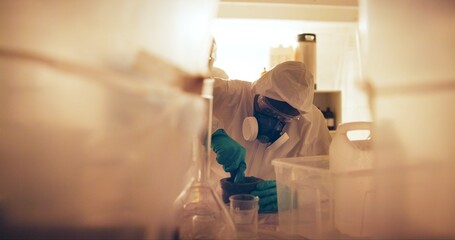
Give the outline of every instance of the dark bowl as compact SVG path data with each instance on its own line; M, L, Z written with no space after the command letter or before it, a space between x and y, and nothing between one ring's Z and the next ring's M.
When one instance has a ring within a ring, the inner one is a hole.
M265 180L262 180L264 179L253 177L245 177L243 183L234 183L231 178L224 178L220 180L221 187L222 191L222 196L224 203L229 203L229 198L231 195L240 194L248 194L255 189L257 184Z

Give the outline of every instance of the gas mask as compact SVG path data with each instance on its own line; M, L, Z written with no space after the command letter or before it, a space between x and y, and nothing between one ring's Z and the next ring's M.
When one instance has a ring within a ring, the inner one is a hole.
M257 140L262 143L273 143L278 140L285 141L289 138L284 131L286 124L291 121L299 118L300 114L298 111L285 102L279 101L259 95L256 95L254 99L254 117L248 117L244 119L242 130L245 140L252 141Z

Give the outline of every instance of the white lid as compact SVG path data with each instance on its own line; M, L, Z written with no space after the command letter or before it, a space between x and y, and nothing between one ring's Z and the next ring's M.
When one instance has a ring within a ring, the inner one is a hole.
M283 135L278 138L275 142L268 147L269 150L272 151L276 150L277 149L288 140L289 140L289 135L286 133L283 134Z

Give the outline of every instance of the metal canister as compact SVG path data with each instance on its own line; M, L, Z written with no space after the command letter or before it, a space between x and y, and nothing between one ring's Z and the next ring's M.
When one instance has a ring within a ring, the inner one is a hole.
M295 52L295 61L299 61L304 63L313 76L314 84L314 89L318 88L317 87L317 60L316 38L316 34L310 33L302 33L297 36L298 42Z

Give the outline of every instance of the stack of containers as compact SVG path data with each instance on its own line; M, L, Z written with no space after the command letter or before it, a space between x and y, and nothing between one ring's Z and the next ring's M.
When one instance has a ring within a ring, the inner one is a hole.
M327 239L369 237L371 233L373 184L371 139L369 137L361 140L351 140L348 133L359 130L371 130L373 125L369 122L341 123L332 142L329 155L307 157L275 159L273 163L277 179L279 226L280 231L296 234L312 239Z

